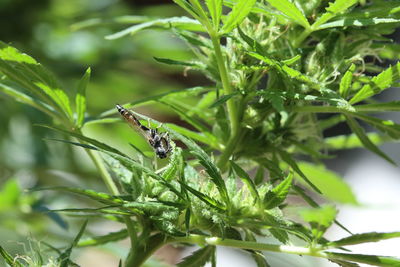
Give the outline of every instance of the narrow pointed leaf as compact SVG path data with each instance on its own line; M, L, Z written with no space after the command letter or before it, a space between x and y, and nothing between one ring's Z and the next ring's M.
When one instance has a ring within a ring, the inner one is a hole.
M398 80L400 79L400 61L397 64L388 68L373 78L369 84L363 86L357 93L349 102L353 104L357 103L367 98L379 93L388 88Z
M331 252L325 252L328 256L328 258L333 259L338 259L348 261L352 261L360 263L363 263L375 266L379 266L396 267L400 266L400 258L391 257L374 255L352 254L341 253Z
M201 24L197 20L191 19L187 17L172 17L170 18L156 19L139 24L134 25L116 33L106 36L106 39L111 40L117 39L129 35L133 35L145 29L154 28L163 28L167 29L172 28L184 29L184 30L204 32L205 31ZM185 2L187 1L182 1Z
M330 2L328 7L326 9L327 12L321 15L312 26L313 29L319 29L320 25L326 22L341 13L346 11L350 7L358 2L357 0L335 0L334 2Z
M255 201L258 201L260 198L256 187L253 181L247 173L238 165L232 161L230 161L230 163L233 168L235 172L247 187L253 197Z
M215 252L215 246L213 246L209 245L205 247L195 251L194 253L184 258L181 262L176 265L179 267L201 267L211 260L212 254L216 253Z
M189 148L191 153L199 159L201 165L205 168L207 173L210 175L211 179L216 185L221 195L225 202L226 203L230 203L229 198L226 187L225 182L222 177L219 170L216 165L212 162L211 158L207 155L205 151L199 147L196 143L173 130L169 128L165 127L165 128L171 135L171 136L176 138L183 142Z
M169 65L175 65L182 66L191 67L199 69L204 69L207 67L200 62L188 62L175 60L166 58L162 58L154 57L155 60L161 63Z
M267 0L268 3L282 13L291 21L302 26L307 29L311 27L308 21L301 11L297 8L295 4L294 4L288 0Z
M84 196L99 202L102 203L110 205L120 205L126 202L122 199L105 193L99 192L93 190L77 188L69 187L63 187L59 186L61 187L57 187L35 188L30 190L34 191L51 190L64 191L77 194L83 196Z
M60 87L55 78L52 74L33 58L26 54L21 52L15 48L0 41L0 71L10 80L22 87L28 90L37 98L43 102L51 106L56 110L65 116L68 120L72 120L72 112L69 99L67 95Z
M349 18L345 18L343 19L337 20L327 23L318 26L318 30L327 29L327 28L348 27L364 27L374 25L390 23L400 23L400 19L386 18L378 18L354 19L350 17Z
M400 232L383 233L373 232L369 232L371 233L367 233L357 234L344 238L334 241L329 242L327 245L331 247L339 247L343 246L359 244L371 242L377 242L383 240L394 238L399 238L400 236Z
M354 133L355 133L362 143L366 148L380 156L389 162L394 165L396 165L394 161L391 159L383 152L376 146L375 146L365 133L363 128L359 125L355 119L348 115L344 115L346 116L346 120L349 126Z
M222 5L223 1L221 0L205 0L206 4L212 19L214 28L217 32L219 30L219 26L221 18L222 12Z
M340 82L339 92L341 96L345 99L347 98L349 94L349 90L351 85L352 77L355 70L355 66L353 63L346 72L342 78Z
M295 172L299 174L302 179L312 188L317 192L320 194L321 194L321 192L305 175L300 169L297 164L287 152L281 150L279 153L282 158Z
M293 174L289 173L288 177L285 179L274 188L270 191L267 192L264 197L264 205L265 209L271 209L276 207L283 203L287 196L291 187L293 178Z
M226 34L230 32L235 28L240 25L240 24L249 14L252 8L256 2L256 0L239 0L233 7L231 12L228 14L223 26L221 30L221 34Z
M69 259L73 248L77 245L85 230L88 222L87 219L81 227L80 230L75 238L69 248L64 251L59 257L58 259L60 262L60 267L68 267L70 262L70 259Z
M75 123L78 128L81 128L83 124L85 116L86 108L86 91L87 85L89 82L91 73L91 69L89 67L80 81L78 85L77 93L75 98L76 112L77 117L76 118L76 123Z

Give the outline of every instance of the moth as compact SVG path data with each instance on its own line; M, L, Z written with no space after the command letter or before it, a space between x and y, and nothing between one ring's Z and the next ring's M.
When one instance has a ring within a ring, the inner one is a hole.
M148 120L148 127L147 127L140 123L140 122L132 112L118 104L117 103L116 107L118 111L128 124L135 129L137 129L146 139L150 145L154 150L156 155L161 159L166 158L171 150L170 138L168 132L158 133L158 129L161 125L154 129L150 128L150 123Z

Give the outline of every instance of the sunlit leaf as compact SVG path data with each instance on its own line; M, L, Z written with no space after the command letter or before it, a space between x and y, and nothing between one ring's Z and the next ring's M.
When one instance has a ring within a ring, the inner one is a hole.
M326 9L327 12L321 15L315 22L312 26L313 29L319 29L321 24L322 24L326 22L341 13L344 12L359 1L355 0L335 0L334 2L330 2L328 7Z
M83 124L85 116L86 108L86 89L90 79L91 70L92 69L88 68L79 83L75 99L76 111L76 116L77 114L76 121L76 127L81 128Z
M316 165L305 162L298 162L298 165L301 171L306 175L309 180L321 190L322 194L325 197L331 200L346 204L357 204L357 200L350 187L343 179L333 172L327 169L321 165Z
M400 79L400 61L397 64L388 68L373 78L369 84L363 86L357 93L350 101L350 104L354 104L359 102L367 98L379 93L388 88L395 82Z
M220 33L225 34L231 32L233 29L240 25L241 22L247 17L255 3L256 3L256 0L238 0L236 4L233 6L232 11L228 14Z
M400 236L400 232L382 233L374 232L370 232L368 233L356 234L351 236L334 241L329 242L327 245L333 247L339 247L343 246L359 244L371 242L377 242L383 240L394 238L399 238Z
M267 0L268 3L281 12L285 15L286 15L289 20L298 24L302 26L307 29L311 26L310 25L308 21L304 15L296 6L296 5L288 0Z

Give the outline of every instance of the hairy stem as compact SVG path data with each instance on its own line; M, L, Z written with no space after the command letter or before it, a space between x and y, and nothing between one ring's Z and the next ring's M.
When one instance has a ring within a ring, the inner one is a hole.
M231 85L227 70L225 61L221 50L220 39L218 35L212 31L209 34L213 44L216 59L219 71L220 76L224 91L224 94L228 95L233 93L233 89ZM237 107L236 108L235 102L233 98L232 98L227 101L227 108L230 121L231 136L235 136L237 133L239 127Z
M309 29L305 29L294 41L293 44L293 48L298 48L302 43L312 32L313 31Z
M190 235L186 237L177 237L173 239L173 242L178 242L191 243L196 244L202 246L207 245L224 246L228 247L244 249L259 250L277 252L292 254L313 256L326 258L328 256L326 254L320 251L322 249L316 248L300 247L294 246L280 245L261 243L249 241L245 241L230 239L224 239L217 237L209 237L197 235Z
M225 167L226 163L233 152L237 143L238 139L240 139L239 128L239 114L236 101L232 98L227 101L227 110L229 118L230 124L231 134L227 144L218 162L218 166L222 169ZM210 30L209 34L213 44L216 59L223 88L225 95L232 94L234 91L230 82L230 79L227 70L225 61L221 50L220 39L219 35L212 30Z

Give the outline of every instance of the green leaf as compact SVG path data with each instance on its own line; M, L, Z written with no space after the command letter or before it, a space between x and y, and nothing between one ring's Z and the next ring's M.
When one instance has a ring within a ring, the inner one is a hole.
M350 186L340 177L332 171L328 170L322 165L316 165L305 162L299 162L298 165L300 169L307 177L311 182L319 188L324 196L329 199L335 201L345 204L358 204L355 196L352 191Z
M116 232L112 232L108 234L101 236L97 236L85 239L80 241L77 245L79 247L92 246L96 246L112 242L118 241L124 239L128 237L128 233L127 229L123 229L121 230Z
M383 256L372 255L354 254L339 253L333 252L323 252L327 254L330 259L338 259L347 261L351 261L368 264L370 265L379 266L396 267L400 266L400 260L399 258Z
M327 28L348 27L362 27L381 24L392 23L400 23L400 19L384 18L377 18L359 19L345 18L339 20L333 21L329 23L323 24L318 27L318 30L327 29Z
M205 167L206 171L210 176L212 181L214 182L218 189L221 195L225 202L226 203L230 203L229 198L224 180L223 180L219 170L216 165L212 162L211 158L195 143L191 140L187 138L168 127L164 127L171 135L171 136L176 138L183 142L189 149L192 154L196 156L199 160L201 165Z
M314 83L312 79L306 75L303 74L297 70L290 67L284 64L273 59L267 57L255 52L248 52L247 54L266 63L269 66L271 66L278 70L279 72L299 81L307 83Z
M145 29L154 28L165 28L163 29L175 28L187 30L192 31L198 31L203 32L206 30L202 26L199 21L185 17L170 17L172 18L157 19L139 24L134 25L116 33L104 37L109 40L112 40L120 38L130 34L133 35Z
M229 33L235 28L240 25L240 24L248 15L255 4L257 0L239 0L233 7L231 12L228 14L223 26L221 30L221 34L225 34Z
M61 89L53 75L34 59L26 54L20 52L19 50L0 41L0 72L7 76L7 78L22 87L28 90L37 98L43 102L51 106L65 116L70 122L72 118L72 112L67 94Z
M187 137L203 143L208 145L211 147L217 148L218 146L218 144L214 143L214 141L209 138L201 133L192 131L180 126L174 124L168 123L164 124L164 126L166 126L171 129Z
M89 67L80 81L78 85L77 93L75 98L76 112L77 118L76 116L76 121L75 125L80 129L83 125L85 116L86 108L86 91L87 85L89 82L91 73L91 69Z
M396 111L400 111L400 101L390 101L392 102L380 103L370 104L366 104L354 106L355 110L358 112L364 112L362 111L369 112L377 112Z
M282 63L286 64L287 65L291 65L295 63L296 62L301 59L301 55L297 55L293 57L282 61Z
M291 187L293 178L293 173L289 173L289 175L278 185L271 190L266 193L264 197L264 205L265 209L271 209L276 207L283 203L287 196Z
M247 173L238 165L232 161L230 161L230 163L233 168L235 172L246 186L254 199L255 202L259 200L260 198L256 187L253 181Z
M151 103L154 101L156 101L168 96L173 97L177 97L181 98L185 97L196 96L200 95L202 93L209 91L213 89L212 87L200 86L196 86L198 87L194 87L177 90L173 90L163 93L150 96L125 104L121 105L126 108L130 108L134 106L136 107ZM118 113L118 111L114 107L100 114L100 120L107 116L113 115ZM179 96L174 96L177 95Z
M14 259L1 245L0 248L0 254L4 259L6 263L13 267L23 267L23 266L19 261L15 260Z
M181 181L178 181L184 189L185 189L191 193L205 203L210 206L221 211L225 211L226 209L223 205L216 200L209 196L189 186Z
M190 116L189 112L190 111L183 108L178 104L175 104L171 102L167 99L162 99L157 102L161 103L175 111L181 118L190 124L203 134L211 141L208 142L217 142L216 138L214 136L210 131L207 125L200 119L195 118L194 116Z
M334 221L337 213L336 209L332 206L323 206L319 208L306 209L300 210L300 214L304 221L309 222L312 228L312 232L314 237L318 239L322 237L322 236L325 232L331 225Z
M15 100L33 107L41 111L54 118L59 119L58 114L54 112L54 109L50 106L39 100L31 97L26 94L21 92L10 84L2 83L0 81L0 92L1 92L11 97Z
M84 232L88 222L87 219L81 227L80 230L75 238L69 248L68 248L59 256L58 260L60 263L60 267L68 267L70 262L70 257L73 247L77 246L78 243Z
M96 147L91 146L74 142L63 140L56 140L54 141L58 141L68 143L74 145L79 146L90 149L97 150L106 154L117 160L124 166L129 169L136 170L143 172L157 180L163 185L167 188L168 188L179 197L183 198L182 194L171 184L168 182L164 180L164 178L148 168L126 156L113 152ZM76 137L80 139L83 138L87 139L85 137L78 134Z
M357 136L365 147L371 151L375 153L394 165L396 165L394 161L391 159L376 146L374 145L365 133L363 128L357 123L355 119L350 116L345 114L347 123L351 129Z
M47 125L38 125L38 126L46 128L66 134L66 135L75 137L81 140L91 144L97 147L98 148L111 152L124 156L125 156L123 153L118 150L103 143L91 138L85 136L78 133L65 130ZM87 147L90 148L92 147Z
M398 80L400 79L400 61L397 64L388 68L373 78L369 84L363 86L350 101L350 104L354 104L381 92L389 87Z
M96 201L102 203L109 205L121 205L126 202L122 199L105 193L99 192L93 190L77 188L59 186L59 187L36 188L30 190L34 191L51 190L64 191L76 194L87 197Z
M183 164L182 149L178 147L174 149L173 150L171 155L169 158L169 162L165 169L165 170L162 175L162 176L165 180L169 181L173 180L182 168L184 163Z
M173 59L164 58L152 57L158 62L170 65L175 65L193 67L199 69L205 69L206 67L205 65L200 62L189 62L173 60Z
M264 178L264 169L261 165L257 170L256 174L254 178L254 181L255 185L259 185L263 182Z
M369 232L369 233L356 234L351 236L327 243L326 245L330 247L340 247L350 245L360 244L370 242L376 242L387 239L395 238L399 238L400 236L400 232L382 233L373 232Z
M219 28L222 12L222 5L223 1L221 0L205 0L206 4L211 16L213 23L214 28L217 32L219 29Z
M214 108L219 106L223 104L229 100L231 98L238 94L239 93L233 93L231 94L223 95L219 97L216 101L209 106L209 108Z
M352 79L354 71L355 71L355 66L353 63L346 72L342 78L340 82L339 92L341 96L345 99L348 97L350 89Z
M350 7L358 2L357 0L335 0L334 2L330 2L328 7L326 9L326 13L322 14L314 23L311 27L315 30L320 29L320 25L323 24L334 17L350 8Z
M197 250L192 254L186 257L180 262L176 265L179 267L199 267L203 266L208 262L210 261L212 256L215 252L215 246L208 245L201 249Z
M296 5L288 0L267 0L268 3L275 8L287 16L288 19L293 22L302 26L307 29L311 27L308 21L301 11L296 7Z
M364 147L362 142L360 140L356 134L352 134L348 135L342 135L333 137L325 138L324 141L328 149L351 149L355 148ZM382 144L386 142L393 141L391 138L375 133L368 133L366 134L368 138L374 145L378 145Z
M387 134L391 137L395 139L400 139L400 125L395 123L391 120L384 120L377 118L365 115L358 113L352 113L353 116L362 120L370 124L381 131Z
M298 173L301 178L312 188L317 192L320 194L321 194L321 192L306 176L300 169L297 164L290 155L286 152L282 150L280 150L279 153L283 161L284 161L297 173Z

